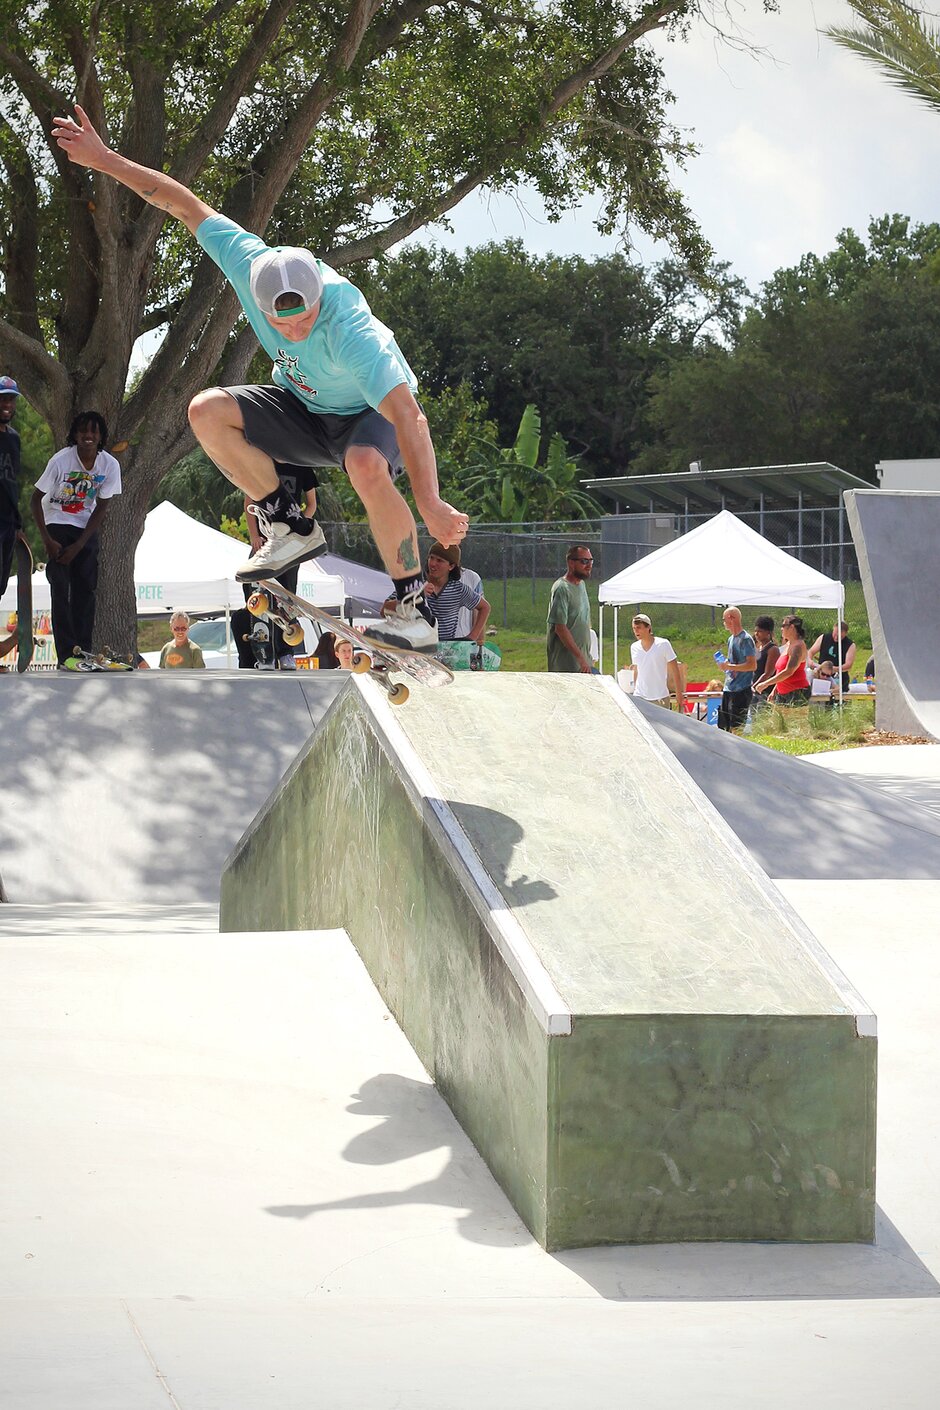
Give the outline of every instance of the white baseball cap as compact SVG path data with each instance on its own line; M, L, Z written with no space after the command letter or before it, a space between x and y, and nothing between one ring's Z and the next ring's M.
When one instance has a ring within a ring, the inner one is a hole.
M294 247L279 247L268 250L253 261L250 270L250 292L262 313L273 318L291 317L309 310L319 302L323 288L323 279L315 257L308 250ZM294 295L295 302L285 307L275 308L276 302L284 295Z

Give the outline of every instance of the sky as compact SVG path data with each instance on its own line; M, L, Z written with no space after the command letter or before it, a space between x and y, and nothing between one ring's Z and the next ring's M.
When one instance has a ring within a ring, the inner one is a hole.
M726 0L738 34L764 52L758 57L722 43L702 24L687 43L654 40L664 57L668 87L675 94L674 121L701 150L676 180L714 250L754 290L778 268L795 264L805 252L828 252L840 230L849 226L863 235L871 217L898 211L920 221L940 220L940 114L890 84L880 72L820 33L830 26L858 24L845 0L781 0L781 14L764 15L760 0ZM432 239L457 251L489 240L519 237L533 253L600 255L619 249L617 239L600 237L591 221L601 202L591 198L556 225L548 223L536 193L523 191L517 198L475 196L452 212L453 234L435 228ZM666 250L638 234L633 255L644 262L665 256Z

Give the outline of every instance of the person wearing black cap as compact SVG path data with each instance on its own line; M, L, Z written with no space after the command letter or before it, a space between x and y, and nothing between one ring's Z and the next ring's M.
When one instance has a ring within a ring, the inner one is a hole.
M18 504L21 451L19 434L11 424L20 394L17 384L12 377L4 375L0 377L0 595L6 590L12 568L16 538L22 537L21 520Z
M326 550L323 532L279 482L273 463L343 467L367 511L372 534L396 588L396 605L374 635L399 646L431 650L438 639L434 618L425 601L414 516L393 481L406 469L417 506L429 531L445 544L456 544L467 534L468 519L440 497L435 456L425 417L415 397L417 383L390 330L375 318L360 290L304 248L267 246L263 240L213 209L174 179L128 160L105 146L81 107L75 106L76 117L55 118L52 135L71 161L110 176L153 205L181 220L228 279L258 340L274 362L271 386L212 388L197 395L188 407L191 427L210 459L248 496L265 544L235 575L241 581L278 576L282 570Z

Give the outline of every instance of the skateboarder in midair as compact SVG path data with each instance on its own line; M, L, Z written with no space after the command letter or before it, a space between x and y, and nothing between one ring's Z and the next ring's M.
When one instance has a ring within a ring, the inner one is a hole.
M326 549L323 533L280 484L273 462L343 466L366 509L372 533L395 587L397 603L375 635L403 648L432 649L438 638L433 613L425 602L414 518L393 480L402 469L407 470L417 506L430 533L444 545L456 544L467 534L468 518L440 498L434 452L426 420L415 398L416 380L389 330L375 318L359 290L306 249L268 246L168 176L132 162L106 146L79 105L75 116L55 119L52 136L73 162L112 177L149 203L181 220L225 274L262 346L273 359L272 385L213 388L196 395L189 407L190 426L209 457L249 497L265 544L235 575L244 582L269 577Z

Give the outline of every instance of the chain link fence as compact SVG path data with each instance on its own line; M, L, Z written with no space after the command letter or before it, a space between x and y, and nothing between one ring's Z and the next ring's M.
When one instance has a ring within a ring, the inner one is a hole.
M665 544L707 522L714 514L613 515L594 520L473 525L462 545L462 562L481 575L496 618L508 627L509 585L530 580L532 604L546 600L545 585L564 574L567 548L575 543L589 546L594 558L593 580L599 584ZM823 574L845 584L860 579L856 554L841 506L837 508L746 512L735 515L765 538ZM322 525L331 552L379 570L382 566L367 525L335 522ZM430 543L429 535L419 529L419 546L423 561Z

